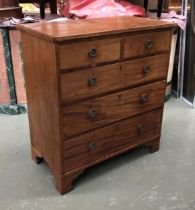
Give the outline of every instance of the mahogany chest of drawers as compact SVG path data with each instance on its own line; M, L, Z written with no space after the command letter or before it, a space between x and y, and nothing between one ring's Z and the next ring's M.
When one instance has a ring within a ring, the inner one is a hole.
M71 190L73 181L88 167L141 145L147 146L153 152L159 149L164 98L172 32L174 25L169 23L137 17L116 17L111 18L88 20L72 20L61 22L44 22L18 26L21 32L25 73L32 152L32 158L38 163L44 158L54 175L58 191L63 194Z

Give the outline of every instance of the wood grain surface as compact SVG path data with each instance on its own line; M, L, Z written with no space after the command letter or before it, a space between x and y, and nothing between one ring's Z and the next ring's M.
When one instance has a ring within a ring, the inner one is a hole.
M165 79L167 74L169 59L169 54L161 54L163 55L158 55L130 61L108 65L100 67L67 73L61 75L61 80L62 98L63 102L67 104L78 100L84 98L95 97L99 94L104 94L108 93L112 91L118 90L140 84L145 83L151 82L156 80ZM94 85L89 84L90 80L96 81ZM147 73L144 70L145 67L149 68Z
M17 28L40 38L55 42L80 39L83 38L94 37L112 34L119 34L133 32L142 31L146 31L154 29L156 30L161 29L171 29L176 26L176 24L157 20L138 17L121 16L123 17L98 18L97 19L83 20L68 20L56 22L52 22L42 21L39 23L33 24L23 24L17 26Z
M120 38L112 38L108 39L98 40L92 41L88 41L76 43L61 45L60 48L60 68L63 69L68 69L72 68L77 67L93 66L99 63L102 63L110 61L115 61L119 60L120 56ZM90 57L89 54L90 50L94 50L96 51L96 55L94 57Z
M124 39L124 58L131 58L139 56L145 56L147 55L156 54L160 52L169 52L170 46L170 30L165 31L153 32L146 33L142 33L134 35L126 36ZM148 42L151 42L151 46L147 47Z
M76 168L85 167L90 164L111 154L140 143L154 137L160 136L162 112L162 109L158 109L158 110L134 117L114 124L88 133L64 142L64 172L70 171ZM93 144L93 149L89 146Z
M95 129L125 118L138 114L163 106L164 100L164 95L166 83L164 80L159 82L155 83L128 90L105 96L72 105L63 107L63 124L64 138L69 138L72 136ZM148 101L144 102L141 102L141 98L146 95Z
M24 64L25 70L25 76L27 96L28 109L30 132L32 151L35 150L38 152L31 154L34 155L38 154L46 160L54 175L61 173L61 155L60 148L61 141L60 130L61 126L60 121L60 113L58 85L58 81L56 57L55 46L54 44L38 39L37 38L21 32ZM35 160L36 157L31 157Z

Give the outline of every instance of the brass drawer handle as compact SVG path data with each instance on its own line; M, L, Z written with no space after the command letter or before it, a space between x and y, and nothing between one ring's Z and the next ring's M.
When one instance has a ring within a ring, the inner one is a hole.
M143 94L141 97L141 104L143 104L147 102L148 102L148 95L147 94Z
M96 85L96 78L94 77L92 77L88 79L88 86L91 87Z
M145 65L143 69L144 74L145 73L148 73L150 70L150 66L149 65Z
M138 127L137 127L140 133L144 133L145 129L145 128L143 124L139 124Z
M94 142L90 142L87 146L90 151L93 151L96 147L96 143Z
M88 53L88 56L91 58L96 56L97 54L97 50L95 48L91 48Z
M88 115L90 118L95 118L97 114L96 110L97 109L93 108L89 110Z
M152 40L147 40L145 43L145 48L148 49L152 48L153 47L153 43Z

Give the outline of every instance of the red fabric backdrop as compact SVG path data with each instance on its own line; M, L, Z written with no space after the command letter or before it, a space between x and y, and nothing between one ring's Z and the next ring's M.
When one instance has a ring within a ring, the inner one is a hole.
M61 7L60 12L63 16L68 17L87 18L87 19L94 18L107 17L118 16L122 16L126 15L131 16L145 16L145 11L143 7L136 5L132 4L125 0L66 0L67 3Z

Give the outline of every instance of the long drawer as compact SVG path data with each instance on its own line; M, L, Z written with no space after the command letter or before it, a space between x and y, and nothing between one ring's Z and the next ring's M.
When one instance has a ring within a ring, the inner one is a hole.
M158 53L163 52L168 52L170 48L170 41L171 35L169 30L167 31L151 32L133 35L128 36L124 38L124 58L129 58L133 57L144 56Z
M60 45L59 51L60 57L60 68L63 69L69 69L77 67L89 67L94 66L97 64L112 61L116 61L120 59L120 38L112 38L108 39L99 40L91 41L85 41L77 43L68 44Z
M86 166L96 161L100 161L106 158L115 153L123 150L123 149L127 150L134 146L151 138L155 137L160 136L161 123L162 115L162 108L154 111L143 114L137 116L109 126L96 130L64 142L64 172L70 171L75 168Z
M73 101L92 96L105 93L119 89L125 88L159 79L166 79L167 72L169 59L169 54L165 54L161 55L158 55L141 59L134 60L101 67L79 71L67 73L61 75L61 79L62 99L64 103L69 103Z
M95 129L125 118L141 113L154 109L163 105L164 101L164 94L166 82L161 80L160 82L154 83L140 87L116 93L90 100L80 103L63 107L63 124L64 138L68 138L90 130Z

